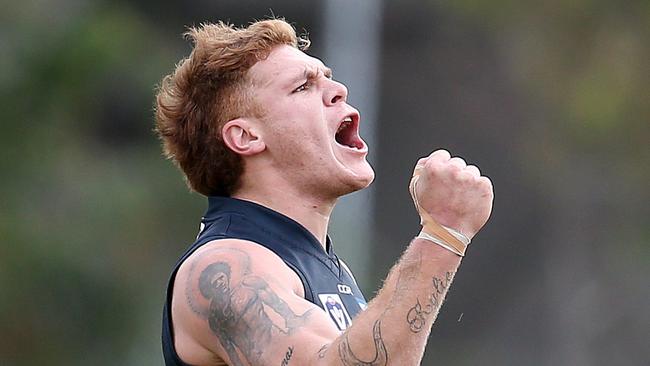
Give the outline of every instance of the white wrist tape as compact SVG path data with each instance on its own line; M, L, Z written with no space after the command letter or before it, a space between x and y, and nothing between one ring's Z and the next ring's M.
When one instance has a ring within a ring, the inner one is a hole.
M423 230L418 234L417 238L424 239L440 246L462 257L464 256L464 252L462 252L455 248L449 245L445 242L437 237L430 235Z

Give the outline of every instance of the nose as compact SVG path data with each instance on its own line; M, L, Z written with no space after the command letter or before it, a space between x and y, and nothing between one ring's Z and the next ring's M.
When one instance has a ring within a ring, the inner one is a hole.
M323 96L325 105L334 105L340 102L346 102L348 94L348 90L346 86L338 81L332 80L328 80L328 86Z

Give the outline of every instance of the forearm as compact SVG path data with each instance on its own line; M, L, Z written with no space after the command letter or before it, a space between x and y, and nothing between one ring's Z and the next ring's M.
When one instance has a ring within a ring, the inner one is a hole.
M414 239L397 264L393 268L379 293L370 303L367 309L356 318L352 326L318 355L318 365L370 365L374 366L395 365L419 365L424 352L425 345L430 331L462 258L447 250L422 239Z

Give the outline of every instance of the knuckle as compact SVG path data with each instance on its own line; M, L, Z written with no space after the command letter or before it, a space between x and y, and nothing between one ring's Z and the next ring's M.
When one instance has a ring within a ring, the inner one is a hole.
M477 166L473 165L468 165L466 169L471 172L471 173L477 177L479 177L481 174L480 170Z
M465 160L463 158L459 157L454 157L450 159L450 163L451 161L454 165L455 164L462 166L467 166L467 164Z
M487 185L490 187L492 187L492 182L489 178L485 176L481 176L481 180Z
M485 192L492 193L493 191L493 185L491 181L488 177L482 176L479 179L479 181L481 185Z
M447 164L446 166L449 171L456 175L460 174L462 172L463 168L463 167L458 164L453 164L453 163L451 164Z
M475 178L472 174L463 170L460 170L457 174L456 176L458 180L462 183L468 183L466 184L472 183L474 182L474 178Z
M434 177L442 175L444 170L442 165L440 164L431 163L426 165L426 172L429 177Z
M443 149L439 149L435 151L430 155L433 156L439 157L442 159L447 159L447 160L452 157L451 156L449 152L447 150Z
M430 158L426 160L424 164L427 169L432 169L441 167L442 163L442 161L432 158Z
M414 169L417 170L421 169L425 165L427 161L427 157L423 158L420 158L416 163Z

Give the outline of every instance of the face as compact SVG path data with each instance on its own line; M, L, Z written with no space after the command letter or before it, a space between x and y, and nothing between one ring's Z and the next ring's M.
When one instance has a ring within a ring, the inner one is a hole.
M364 188L374 180L374 172L366 159L368 148L359 135L360 116L357 110L347 104L347 90L344 85L332 79L331 72L321 61L289 46L277 46L270 54L268 58L255 64L249 71L255 90L254 98L264 111L259 125L266 148L265 154L270 168L277 169L288 182L312 194L336 197Z

